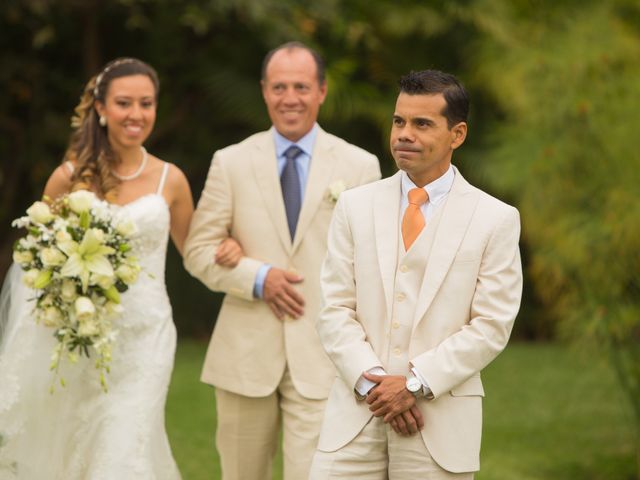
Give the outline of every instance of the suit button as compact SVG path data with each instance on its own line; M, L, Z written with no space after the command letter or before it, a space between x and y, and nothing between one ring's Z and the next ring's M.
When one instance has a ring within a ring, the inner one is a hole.
M407 296L403 293L398 293L396 296L397 301L400 302L404 301L406 297Z
M394 355L399 356L401 355L401 350L399 348L395 348L393 351Z
M400 326L399 322L393 322L393 325L392 325L394 329L398 329Z
M403 264L403 265L400 266L400 270L402 273L406 273L409 269L409 267L408 266Z

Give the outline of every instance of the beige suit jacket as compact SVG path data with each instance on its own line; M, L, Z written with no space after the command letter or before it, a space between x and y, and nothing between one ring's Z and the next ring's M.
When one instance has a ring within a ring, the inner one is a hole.
M506 346L521 299L522 277L519 250L519 216L516 210L472 186L456 171L456 176L439 220L417 302L409 348L409 359L427 381L435 398L417 400L426 423L421 434L432 457L445 469L452 472L478 471L481 433L481 400L484 395L480 372ZM397 263L401 178L399 173L392 177L347 192L340 197L330 229L328 252L322 271L321 284L325 305L319 317L317 328L324 346L337 368L338 374L331 391L319 442L319 450L334 451L351 441L371 418L367 403L355 400L354 387L362 373L378 365L385 366L390 347L388 339Z
M202 381L238 394L255 397L266 396L275 391L287 364L297 391L307 398L320 399L327 398L335 372L319 341L314 322L320 309L319 269L325 254L328 228L335 204L329 195L329 187L342 181L348 189L380 178L379 162L375 156L319 129L311 161L305 193L294 240L290 238L278 174L274 140L272 130L258 133L237 144L218 151L214 155L206 183L192 221L185 247L184 260L187 270L212 290L226 293L208 349L201 377ZM305 299L305 316L297 320L278 321L264 301L252 298L257 270L264 263L296 272L305 278L299 289ZM228 236L235 238L242 246L245 256L234 269L217 266L213 260L217 246Z

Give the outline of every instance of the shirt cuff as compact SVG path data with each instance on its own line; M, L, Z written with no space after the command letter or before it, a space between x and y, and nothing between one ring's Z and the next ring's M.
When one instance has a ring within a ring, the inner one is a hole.
M269 264L264 263L258 270L255 279L253 291L253 296L262 300L264 292L264 283L269 270L273 267Z
M370 390L378 384L367 379L362 375L361 375L356 384L355 389L358 394L362 397L366 397ZM386 375L385 371L381 366L377 366L368 370L367 372L372 374L381 376Z
M418 370L414 367L413 368L412 366L411 371L416 378L422 383L423 387L423 394L426 398L427 397L431 394L431 390L427 381L426 380Z

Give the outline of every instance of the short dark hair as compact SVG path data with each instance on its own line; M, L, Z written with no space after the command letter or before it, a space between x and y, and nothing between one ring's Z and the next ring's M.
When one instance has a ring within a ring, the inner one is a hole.
M261 76L263 82L266 78L266 71L268 64L276 52L283 50L291 51L297 49L307 50L312 56L315 62L317 70L317 76L319 84L322 85L325 81L325 65L324 61L318 52L315 50L298 41L290 41L275 48L268 52L264 58L262 65Z
M447 119L448 128L450 129L459 122L467 122L469 111L469 100L467 92L464 87L454 75L436 70L424 70L422 71L412 71L399 79L400 92L410 95L429 95L442 94L446 102L446 106L442 113Z

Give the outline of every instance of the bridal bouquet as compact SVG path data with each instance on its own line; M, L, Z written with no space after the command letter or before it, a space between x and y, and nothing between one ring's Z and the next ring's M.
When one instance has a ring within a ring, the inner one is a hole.
M121 313L120 297L137 279L140 268L137 259L132 255L131 236L136 232L133 223L120 215L118 210L89 191L80 190L61 197L53 202L36 201L27 211L27 215L15 220L13 226L26 229L27 233L14 244L13 260L24 270L23 282L35 291L34 314L36 321L51 329L57 342L52 355L51 368L57 375L61 360L65 357L74 364L82 356L90 357L95 352L95 363L103 390L107 389L105 374L109 372L112 346L117 334L112 321ZM64 378L59 380L64 387Z

